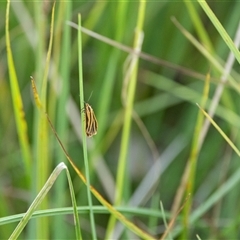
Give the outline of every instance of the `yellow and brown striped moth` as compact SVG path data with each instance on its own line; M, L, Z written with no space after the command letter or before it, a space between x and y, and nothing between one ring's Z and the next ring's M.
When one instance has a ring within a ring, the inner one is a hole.
M85 117L85 130L87 137L92 137L92 136L97 134L98 127L98 123L93 110L91 106L87 103L85 103L85 109L84 107Z

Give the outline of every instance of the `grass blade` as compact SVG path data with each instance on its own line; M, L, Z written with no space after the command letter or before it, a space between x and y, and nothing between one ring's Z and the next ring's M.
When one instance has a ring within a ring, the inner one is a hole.
M92 208L92 200L90 188L90 183L89 164L87 150L87 146L85 130L85 123L86 119L84 113L83 115L83 111L81 111L82 115L81 119L82 131L83 148L84 160L86 178L87 182L86 180L88 202L90 209L90 220L92 233L92 237L93 239L97 239L94 219L94 214ZM84 99L83 80L82 60L82 47L81 32L79 29L78 34L78 47L79 67L79 82L80 102L80 109L84 109ZM81 25L81 16L79 13L78 18L78 23L80 27Z
M222 136L235 152L240 158L240 151L238 149L231 140L221 129L216 123L208 114L203 108L198 105L200 104L197 104L197 105L202 112L212 124L216 129Z
M32 159L31 152L28 137L27 123L25 117L25 116L22 99L19 87L18 82L17 74L15 69L13 57L11 48L9 32L9 16L10 4L10 0L7 1L6 16L6 27L5 25L6 42L7 56L10 79L10 82L12 97L14 111L17 130L23 158L27 179L27 183L28 187L30 185L29 178L31 174L31 166L32 168L31 157Z
M54 170L46 182L41 190L32 203L27 211L24 215L19 223L9 238L10 239L17 239L30 219L32 215L36 209L41 203L44 199L47 194L52 187L62 170L66 169L67 176L70 189L71 196L73 207L75 223L76 235L76 239L81 239L80 227L77 210L75 197L72 184L70 175L66 166L64 163L60 163Z
M215 27L219 33L226 44L233 53L239 64L240 64L240 55L239 51L236 47L232 40L225 29L223 27L220 22L217 18L213 12L210 8L205 0L198 0L198 2Z

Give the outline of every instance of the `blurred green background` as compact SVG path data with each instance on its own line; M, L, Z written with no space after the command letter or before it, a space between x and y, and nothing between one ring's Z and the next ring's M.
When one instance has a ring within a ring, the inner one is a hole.
M150 56L148 61L140 58L137 74L137 83L135 92L133 109L138 118L133 117L130 131L122 206L130 206L149 209L149 214L144 215L130 213L126 216L138 226L158 238L162 235L165 229L162 218L151 215L150 210L160 212L159 202L162 201L166 214L170 213L188 161L194 148L193 140L199 135L195 129L199 110L195 103L201 104L206 74L210 74L210 90L206 107L208 110L220 82L230 50L198 3L194 1L148 1L146 5L143 30L144 34L142 51ZM43 78L50 35L50 27L53 2L23 1L11 1L9 25L12 52L27 125L27 134L31 153L29 173L19 139L13 105L12 91L10 85L6 48L5 29L6 2L0 1L0 10L0 167L0 218L25 212L41 187L57 164L63 160L68 166L66 159L49 127L47 127L47 142L39 138L38 129L38 111L34 103L30 80L33 75L40 90ZM46 107L50 117L71 157L84 173L79 98L77 30L69 26L66 21L77 22L77 14L81 13L83 27L132 48L139 11L139 1L76 1L68 2L56 1L52 52L49 69L46 99ZM115 185L118 167L124 117L123 93L130 54L83 33L82 37L83 81L86 101L91 105L95 112L99 126L98 134L88 140L91 183L110 203L114 204ZM239 159L220 134L210 125L199 152L193 160L197 165L188 184L193 184L191 195L192 210L187 217L183 210L179 215L172 233L174 239L196 239L196 233L203 239L239 239L239 214L240 210L238 176L235 171L239 168ZM238 132L240 124L239 111L239 91L226 81L214 119L224 132L239 146L239 137ZM24 239L42 236L51 239L67 239L74 238L73 215L58 215L46 218L47 227L38 230L32 219L20 237ZM210 1L209 5L231 38L235 38L239 22L240 1ZM58 208L72 206L65 174L62 173L50 192L42 209ZM216 65L189 41L172 21L173 16L190 34L206 48L211 57L221 64L222 73ZM86 188L70 166L69 167L74 186L78 206L88 206ZM95 219L98 239L104 239L110 215L97 213ZM83 239L91 239L91 231L87 212L81 214L80 220ZM0 239L7 239L16 226L16 221L9 224L1 221L0 230ZM235 62L230 70L232 79L239 85L239 63ZM137 239L126 230L119 235L120 239ZM39 153L39 144L47 145L46 153ZM188 192L183 186L184 194L181 198L183 202ZM198 210L202 213L193 220L194 213ZM99 205L98 201L93 198L93 205ZM207 206L208 202L210 206L203 210L200 206ZM211 200L215 193L216 199L210 204ZM189 223L185 224L184 220L188 219Z

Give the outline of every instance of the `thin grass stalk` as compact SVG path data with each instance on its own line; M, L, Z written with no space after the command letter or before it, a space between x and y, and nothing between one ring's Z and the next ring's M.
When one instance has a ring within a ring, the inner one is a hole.
M123 188L124 178L126 170L126 164L129 141L130 132L133 107L134 98L136 86L137 78L138 63L139 59L137 55L135 59L133 56L132 63L132 71L130 76L126 99L124 99L125 103L125 110L122 137L120 152L118 169L117 178L117 190L115 200L115 204L118 205L122 203L123 197ZM141 51L141 47L143 39L143 34L142 30L143 26L145 10L146 6L146 2L140 2L139 6L138 17L134 41L134 48L137 52Z
M125 52L138 55L141 59L151 62L157 65L166 67L172 69L185 75L188 76L198 79L203 80L205 79L205 76L202 74L189 69L170 62L166 61L143 52L135 53L133 49L130 47L113 40L97 33L83 27L81 27L81 31L86 34L101 41L113 46ZM73 28L78 29L78 25L75 23L68 21L68 25L72 26ZM218 78L211 78L212 83L213 82L218 82Z
M52 71L50 85L49 83L48 104L49 114L53 122L55 123L55 119L57 115L56 107L57 103L57 97L56 88L60 87L62 85L58 84L58 83L60 67L59 66L61 57L60 52L61 54L62 38L62 28L64 25L64 17L66 8L66 4L68 4L68 2L61 1L58 5L58 11L56 15L56 18L54 30L54 34L52 56L52 65L54 64L53 70Z
M88 203L90 210L90 221L91 225L92 239L97 239L95 226L94 215L92 207L92 198L90 188L90 175L88 158L87 147L86 135L84 131L85 129L85 123L86 119L82 109L84 109L84 98L83 79L82 60L82 43L81 32L79 29L78 34L78 47L79 67L79 82L80 102L80 110L82 114L81 113L82 136L83 146L84 162L86 178L87 182L86 187L87 185L87 193ZM78 18L78 25L81 26L81 16L79 13Z
M48 76L50 65L51 56L52 52L53 38L54 29L54 25L55 7L55 2L53 5L51 17L50 35L50 37L47 54L46 59L46 63L45 67L44 72L41 89L40 94L40 98L41 96L43 106L46 107L47 93L47 84Z
M114 89L115 84L118 77L119 63L121 52L117 49L114 48L110 51L106 66L104 68L104 76L101 82L101 88L99 92L98 96L101 101L98 101L98 105L96 111L99 126L98 130L98 134L94 138L95 142L95 146L92 150L89 155L91 166L94 166L96 174L100 181L103 185L105 190L112 202L114 201L114 193L115 183L113 177L105 163L100 156L102 154L104 139L106 139L106 129L109 129L108 120L109 110L112 104L113 95ZM116 9L114 18L114 22L117 27L114 32L114 38L120 42L124 39L127 19L126 20L127 8L129 3L126 1L119 1L116 6ZM108 176L108 180L102 175ZM105 58L105 56L98 56L101 58ZM102 6L99 10L103 10ZM99 172L101 168L103 172Z
M201 112L199 110L198 114L194 132L191 150L189 159L186 168L190 167L189 168L189 176L187 177L186 188L186 193L187 197L190 193L193 196L196 174L196 169L199 152L201 147L200 145L200 141L201 131L204 119L204 118ZM193 202L192 198L189 198L189 199L186 203L184 210L183 224L184 224L183 238L189 238L189 220L191 211L192 203ZM203 92L202 100L201 105L205 107L208 98L210 83L210 74L207 74Z
M54 39L53 37L52 50L52 58L51 63L52 67L51 76L50 74L49 79L48 102L47 100L48 110L49 114L53 122L55 123L56 119L57 111L56 112L57 100L57 95L56 90L59 86L58 84L59 74L60 66L59 68L60 59L60 55L62 43L62 27L64 23L63 22L65 7L66 2L59 2L57 8L55 24L53 31ZM49 155L49 158L52 159L53 155L52 150ZM54 148L54 144L50 142L50 148L52 149Z
M57 112L56 113L57 119L56 124L56 128L65 146L66 146L68 127L68 121L66 111L67 100L69 96L70 86L70 73L71 65L70 67L71 60L70 62L71 46L71 28L66 25L65 21L71 19L72 3L71 1L67 2L62 2L60 3L65 10L62 17L61 22L61 26L63 30L62 37L62 44L61 49L59 73L58 78L60 82L60 92L58 100ZM56 184L55 202L56 206L63 206L65 198L61 195L65 190L65 178L60 178ZM58 239L66 237L66 233L65 229L59 230L59 226L64 226L65 221L63 217L59 216L54 220L54 239ZM64 156L61 151L57 151L56 155L56 159L61 162L65 160Z
M66 170L67 176L70 192L70 194L72 202L73 208L74 219L75 231L76 239L82 240L80 225L80 223L78 215L77 204L74 192L74 190L71 178L69 171L67 167L64 163L61 164L64 164Z
M122 203L124 199L123 195L124 189L124 185L127 174L126 168L127 164L127 155L129 143L129 139L131 126L131 122L133 109L133 104L136 86L137 78L138 63L139 57L135 55L136 56L132 56L132 71L129 77L129 84L127 92L127 99L124 99L125 103L125 113L123 127L121 143L120 152L118 163L117 174L116 186L115 205L117 206ZM140 2L139 4L137 24L135 32L134 43L134 48L137 53L141 51L141 47L143 38L143 32L142 32L145 14L146 2ZM113 216L110 218L106 235L106 238L111 238L111 235L116 223L116 218Z
M12 98L14 112L17 130L18 135L19 139L24 166L26 173L26 186L30 187L30 180L32 164L32 159L28 136L27 122L26 122L22 99L19 87L18 82L17 74L15 69L13 57L11 48L9 30L9 18L10 4L10 0L7 1L6 14L6 23L5 28L6 40L7 58L9 70L10 82Z
M166 217L165 212L162 201L160 201L160 208L163 216L162 220L163 218L163 222L166 229L168 229L168 225ZM166 234L165 238L173 240L171 233L170 231L168 234Z
M222 130L217 124L204 109L197 104L197 105L205 116L211 123L221 135L231 147L240 158L240 151L231 140Z

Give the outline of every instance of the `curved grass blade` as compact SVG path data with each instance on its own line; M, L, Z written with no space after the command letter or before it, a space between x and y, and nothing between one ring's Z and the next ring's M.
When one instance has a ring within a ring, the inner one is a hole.
M72 183L69 171L68 170L66 165L62 162L55 168L50 176L39 193L34 200L27 211L24 215L19 223L9 238L10 239L17 239L30 219L32 215L36 209L41 203L55 182L61 172L65 169L67 175L70 191L73 206L74 218L75 227L76 235L76 239L81 239L80 226L78 215L77 207L75 197Z

